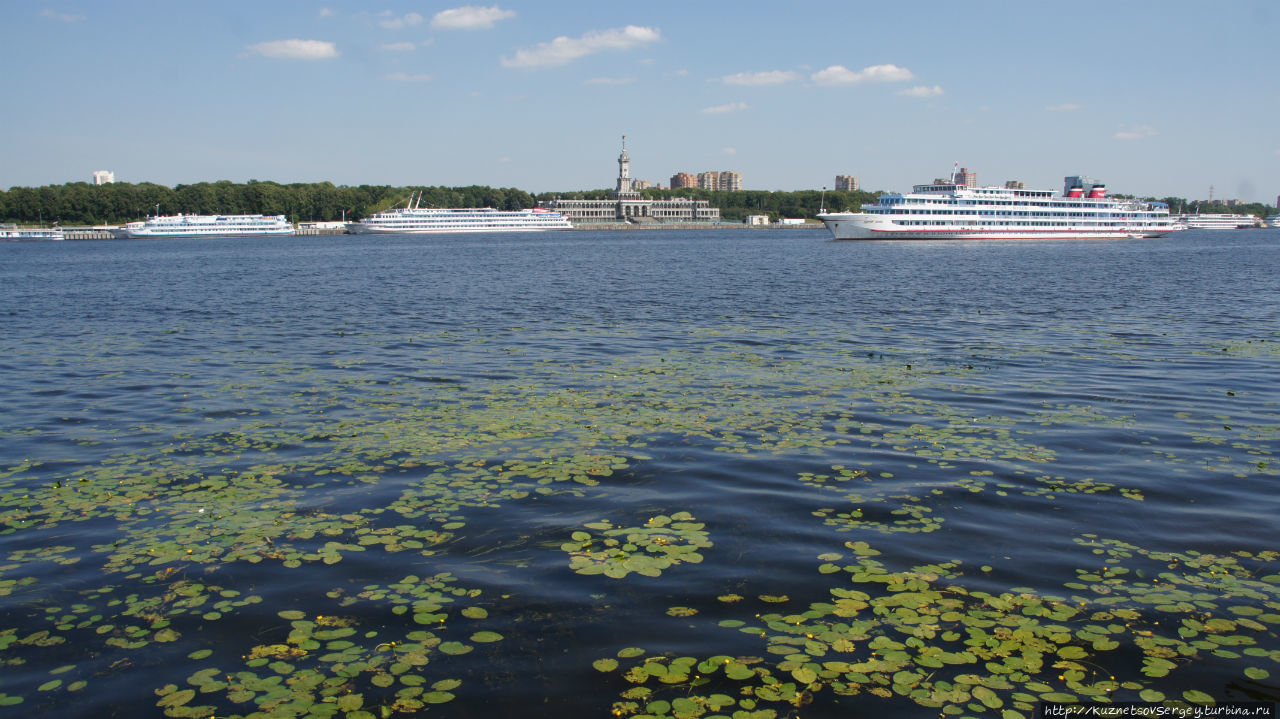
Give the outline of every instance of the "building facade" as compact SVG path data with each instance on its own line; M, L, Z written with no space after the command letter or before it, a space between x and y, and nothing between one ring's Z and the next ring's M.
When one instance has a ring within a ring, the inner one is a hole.
M858 177L847 175L840 175L835 177L834 189L837 191L858 191Z
M1094 186L1103 184L1099 180L1088 176L1069 176L1064 178L1064 186L1063 195L1068 196L1073 188L1080 188L1086 197Z
M93 172L93 185L100 185L114 183L115 181L114 173L112 171L105 170L101 170Z
M538 202L539 207L559 212L573 222L611 222L622 221L630 223L659 222L718 222L720 218L720 209L711 207L708 201L685 198L673 198L665 200L645 199L630 176L630 160L623 135L621 153L618 158L619 172L615 189L610 199L595 200L589 199L556 199ZM671 179L676 188L676 176Z
M697 174L696 186L701 189L712 191L740 191L742 187L742 177L740 173L729 171L710 171Z
M690 173L680 172L670 178L670 185L672 189L697 187L697 177Z
M977 173L962 167L956 173L954 183L960 185L973 188L978 187L977 180Z

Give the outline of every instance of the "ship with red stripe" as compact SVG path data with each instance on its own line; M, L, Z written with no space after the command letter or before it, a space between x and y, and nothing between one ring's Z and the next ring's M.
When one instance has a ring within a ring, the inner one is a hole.
M1107 239L1160 237L1185 228L1170 213L1166 203L1108 197L1104 185L1085 177L1068 177L1061 195L1051 190L1029 190L1018 187L979 187L957 182L954 172L951 179L914 187L911 193L885 193L873 204L863 204L862 212L822 213L817 216L838 240L912 239L939 240Z

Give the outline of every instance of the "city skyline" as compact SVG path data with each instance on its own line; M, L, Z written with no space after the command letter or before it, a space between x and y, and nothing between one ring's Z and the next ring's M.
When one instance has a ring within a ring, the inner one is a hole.
M1204 199L1213 185L1215 197L1267 203L1280 189L1280 138L1274 128L1272 37L1280 25L1280 7L1253 0L1206 8L1186 1L1119 3L1102 10L1038 4L927 4L909 16L891 4L814 2L796 10L710 3L587 6L558 2L493 4L393 2L372 11L357 3L187 4L168 6L111 1L7 4L0 13L11 33L0 53L13 71L8 96L19 99L0 138L0 188L90 181L94 170L111 170L118 181L174 185L217 180L516 187L536 193L609 188L619 135L627 134L634 177L658 184L693 167L741 172L746 190L830 189L837 175L856 175L863 190L904 190L950 172L955 162L974 170L987 186L1018 180L1033 188L1057 188L1066 175L1100 177L1114 193Z

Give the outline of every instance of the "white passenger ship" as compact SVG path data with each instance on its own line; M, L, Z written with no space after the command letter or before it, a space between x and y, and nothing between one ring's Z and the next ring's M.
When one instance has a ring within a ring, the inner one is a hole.
M241 236L286 236L295 234L295 228L284 215L190 215L181 214L172 216L155 216L147 220L127 223L124 227L112 231L116 237L133 239L140 238L175 238Z
M1176 219L1180 221L1189 229L1244 229L1257 228L1261 226L1260 220L1256 216L1245 214L1220 214L1189 214L1179 215Z
M909 194L890 193L880 196L875 204L862 205L863 213L823 213L818 216L836 239L1105 239L1137 237L1160 237L1183 228L1170 216L1166 203L1108 198L1104 184L1083 185L1072 182L1083 178L1068 178L1062 196L1051 191L993 187L971 187L950 181L937 181L930 185L916 185Z
M353 234L405 233L409 234L491 232L513 232L563 230L573 229L570 221L558 212L540 208L512 211L499 210L492 208L447 209L419 208L412 196L407 207L391 209L376 213L361 221L347 224L348 231Z
M64 240L64 231L60 228L41 228L19 227L14 224L0 224L0 241L35 240L53 240L57 241Z
M1264 220L1268 228L1280 228L1280 214L1269 216Z

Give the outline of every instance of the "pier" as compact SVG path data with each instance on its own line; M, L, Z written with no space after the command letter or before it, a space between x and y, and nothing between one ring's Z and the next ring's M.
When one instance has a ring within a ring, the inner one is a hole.
M103 240L116 239L109 230L104 228L80 227L76 228L64 228L63 235L65 240Z

